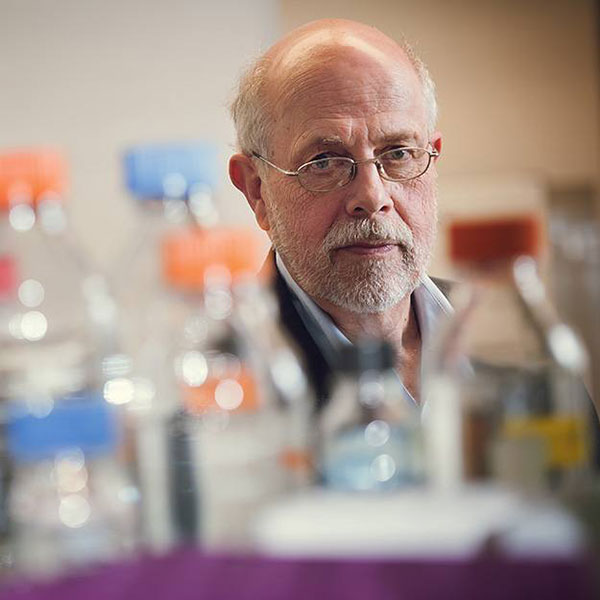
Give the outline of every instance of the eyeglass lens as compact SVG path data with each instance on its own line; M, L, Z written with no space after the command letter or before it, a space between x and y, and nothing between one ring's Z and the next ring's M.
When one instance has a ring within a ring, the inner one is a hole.
M327 157L309 162L298 170L299 182L307 189L314 191L329 191L347 184L353 177L357 167L355 161L346 157ZM387 179L396 180L406 180L418 177L427 170L430 160L430 155L425 149L393 149L383 153L376 158L383 171L382 176Z

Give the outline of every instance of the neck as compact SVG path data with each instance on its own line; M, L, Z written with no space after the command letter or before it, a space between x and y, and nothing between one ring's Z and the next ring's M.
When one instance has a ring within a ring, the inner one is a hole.
M367 313L355 312L341 308L327 301L319 299L315 301L333 320L337 326L346 336L350 341L355 342L366 337L385 339L399 345L403 333L407 328L410 320L411 308L411 300L409 295L386 311L374 313Z
M392 343L396 350L396 368L402 378L404 384L415 400L419 401L421 342L420 333L410 294L397 304L385 311L378 313L358 313L349 311L322 300L315 301L321 308L330 315L336 325L350 341L354 343L366 337L384 339Z

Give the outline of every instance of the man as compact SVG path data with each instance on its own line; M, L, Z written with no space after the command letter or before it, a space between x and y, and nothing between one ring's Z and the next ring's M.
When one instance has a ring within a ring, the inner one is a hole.
M372 27L346 20L321 20L298 28L274 45L250 69L240 83L239 93L232 107L240 152L230 158L230 178L246 197L260 227L268 233L276 254L277 288L284 322L305 352L310 374L321 401L327 394L329 374L340 346L368 336L392 341L397 351L396 364L409 398L418 405L421 361L424 345L437 317L450 309L446 298L425 273L436 234L436 163L441 150L441 134L435 130L436 106L433 85L424 65L406 45L400 45Z

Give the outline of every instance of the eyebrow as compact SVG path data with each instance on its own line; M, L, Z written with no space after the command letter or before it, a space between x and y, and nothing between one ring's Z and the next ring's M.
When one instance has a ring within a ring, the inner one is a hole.
M383 137L381 141L381 145L385 145L404 144L406 143L411 145L418 144L418 137L416 133L407 131L388 135Z
M345 145L340 136L334 136L316 137L308 141L296 155L295 161L299 164L307 161L311 159L311 155L317 150L338 149L345 148Z
M341 137L339 136L328 136L326 137L318 137L311 140L303 149L303 153L309 152L313 149L318 148L334 148L344 147L345 145Z
M334 135L333 136L317 137L309 141L307 145L303 148L301 154L305 156L309 154L314 150L318 148L347 148L346 144L340 136ZM403 144L414 145L418 144L417 135L415 132L406 131L391 134L384 136L378 143L379 146L384 146L398 144Z

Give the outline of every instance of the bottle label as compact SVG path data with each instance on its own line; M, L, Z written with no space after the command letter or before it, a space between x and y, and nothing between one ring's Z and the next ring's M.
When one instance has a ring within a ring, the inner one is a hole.
M587 454L586 425L583 419L572 416L554 416L552 417L520 418L507 420L504 426L504 438L516 440L522 440L526 438L542 440L546 447L546 458L548 467L562 469L581 464L585 459Z

